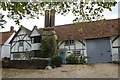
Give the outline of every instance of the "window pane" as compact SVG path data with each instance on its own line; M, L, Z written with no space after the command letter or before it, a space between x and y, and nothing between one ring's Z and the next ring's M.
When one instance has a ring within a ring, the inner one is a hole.
M75 56L80 56L81 55L81 51L74 51Z
M65 45L73 45L74 44L74 40L65 40Z
M33 52L33 56L36 57L40 57L41 55L40 56L40 51L37 51L37 50Z
M23 41L20 41L19 44L19 46L23 46Z
M33 40L34 43L40 43L41 41L41 36L35 36Z
M13 58L20 58L20 54L18 53L14 53L13 56Z
M69 40L65 40L65 45L69 45Z
M71 45L74 44L74 40L70 40L70 43Z

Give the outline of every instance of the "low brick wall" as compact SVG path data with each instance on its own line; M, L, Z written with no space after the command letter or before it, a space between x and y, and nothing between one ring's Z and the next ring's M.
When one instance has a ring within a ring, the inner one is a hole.
M2 63L2 68L13 68L26 69L42 69L46 67L48 65L49 61L47 60L3 60Z

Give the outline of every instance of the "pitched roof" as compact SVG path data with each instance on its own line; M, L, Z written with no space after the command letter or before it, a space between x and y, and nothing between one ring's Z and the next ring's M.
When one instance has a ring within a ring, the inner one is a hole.
M73 24L69 24L65 25L55 26L55 30L57 35L58 35L59 39L62 40L74 39L81 40L95 38L108 37L118 35L120 35L118 32L120 29L120 24L119 26L120 20L120 19L113 19L111 20L104 20L89 22L85 22Z
M43 28L39 28L38 30L37 28L38 33L42 35L43 33Z
M52 27L43 28L35 29L37 30L39 34L43 34L44 29L47 30L45 29L49 30L50 28L50 30L54 29L57 35L59 40L64 40L73 39L82 40L96 38L109 37L113 36L120 35L119 30L120 32L120 23L119 25L120 21L120 17L119 19L104 20L89 22L85 22L73 24L69 24L56 26ZM20 28L10 42L11 42L20 30L23 29L29 36L31 33L32 32L28 29L24 27L23 27L21 28Z
M39 28L38 30L37 26L34 26L34 27L30 33L29 36L31 35L34 29L41 35L43 34L43 28Z
M28 29L24 27L21 27L20 30L23 29L29 36L31 32L29 29ZM19 31L19 30L18 29L18 31Z
M9 31L5 32L0 32L0 44L4 44L7 40L15 31Z
M19 29L13 37L10 42L11 43L17 35L18 34L20 30L24 30L26 33L26 34L30 35L31 31L28 29L24 27L20 27Z

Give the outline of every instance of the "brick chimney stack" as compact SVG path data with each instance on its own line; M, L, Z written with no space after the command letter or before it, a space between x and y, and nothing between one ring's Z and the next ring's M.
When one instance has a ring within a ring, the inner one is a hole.
M53 27L55 24L55 11L56 10L52 9L50 11L50 27Z
M49 10L46 10L45 13L45 27L49 27L50 26L49 23Z
M55 12L57 12L53 9L49 10L51 11L47 10L45 12L45 27L53 27L55 24Z

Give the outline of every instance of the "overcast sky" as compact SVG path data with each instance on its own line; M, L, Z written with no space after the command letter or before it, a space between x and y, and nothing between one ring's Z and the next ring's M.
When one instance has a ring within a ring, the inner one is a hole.
M40 19L24 19L21 21L19 22L27 28L31 30L32 30L34 25L37 25L39 29L40 28L43 28L44 26L44 16L40 16ZM73 19L75 19L75 15L74 17L72 13L69 13L69 14L65 16L61 15L56 15L55 18L55 25L59 25L68 24L72 23ZM120 10L120 9L119 5L120 7L120 2L114 7L112 7L112 12L111 12L107 10L105 10L103 14L104 14L104 18L107 19L115 19L119 17L120 18L120 16L118 16L118 14ZM17 29L18 31L19 26L17 25L15 25L14 21L9 19L6 17L5 18L6 22L7 20L7 24L3 25L6 27L4 29L0 29L0 33L2 31L9 31L10 30L10 26L14 26L16 31ZM4 12L4 14L7 14L7 12ZM118 6L119 7L119 9L118 11Z

